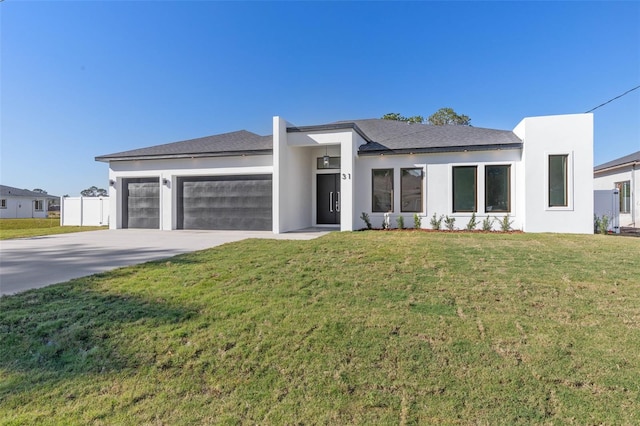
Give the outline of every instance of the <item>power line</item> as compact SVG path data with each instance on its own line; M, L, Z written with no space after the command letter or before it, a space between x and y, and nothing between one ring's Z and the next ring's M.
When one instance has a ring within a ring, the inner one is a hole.
M586 112L587 113L591 112L615 100L622 97L631 92L635 90L640 88L640 85L628 90L620 95L613 98L597 106Z

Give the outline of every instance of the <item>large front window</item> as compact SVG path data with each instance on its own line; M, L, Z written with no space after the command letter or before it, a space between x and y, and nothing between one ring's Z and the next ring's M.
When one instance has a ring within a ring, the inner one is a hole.
M453 168L453 212L477 212L477 207L476 189L477 183L477 166L459 166Z
M626 181L622 182L618 182L614 184L619 191L619 207L620 213L630 213L631 201L630 181Z
M423 174L421 168L407 168L405 169L401 169L401 212L422 212Z
M495 166L485 166L485 212L510 212L510 165L497 165Z
M41 200L35 200L34 203L34 207L36 211L42 211L43 209L43 201Z
M394 185L393 178L393 169L374 169L372 172L372 212L393 212L393 189Z
M548 207L564 207L568 206L568 155L549 155L548 175L548 182L549 188L548 201Z

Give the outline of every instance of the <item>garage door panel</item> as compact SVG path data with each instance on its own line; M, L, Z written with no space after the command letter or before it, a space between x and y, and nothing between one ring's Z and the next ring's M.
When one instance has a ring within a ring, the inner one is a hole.
M178 227L184 229L256 230L272 230L272 180L271 175L249 175L247 176L200 177L184 177L178 179Z
M130 178L123 181L124 188L123 219L123 228L134 228L159 229L159 202L160 188L158 178Z

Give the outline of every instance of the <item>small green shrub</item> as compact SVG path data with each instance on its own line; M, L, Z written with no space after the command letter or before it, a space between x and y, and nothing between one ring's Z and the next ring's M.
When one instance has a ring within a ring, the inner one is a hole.
M475 212L473 212L471 217L466 227L467 230L475 230L477 226L478 222L477 223Z
M493 224L495 220L495 218L490 218L492 217L488 216L482 221L482 230L485 231L492 231L493 229Z
M450 217L447 215L444 220L445 222L445 226L447 229L447 230L451 231L455 229L455 220L457 220L453 217Z
M510 220L509 214L506 214L500 221L500 227L503 232L507 232L512 230L511 226L514 222Z
M400 229L404 229L405 227L404 220L403 216L399 216L396 220L398 228Z
M362 212L361 216L360 217L364 222L367 228L368 229L372 229L372 224L371 224L369 216L366 212Z
M444 216L442 214L438 219L435 212L430 220L430 222L431 228L435 230L440 230L442 226L442 221Z
M608 216L607 215L603 215L600 220L600 233L603 234L607 234L610 220Z
M421 216L419 216L416 212L413 217L414 223L414 228L417 229L421 229Z

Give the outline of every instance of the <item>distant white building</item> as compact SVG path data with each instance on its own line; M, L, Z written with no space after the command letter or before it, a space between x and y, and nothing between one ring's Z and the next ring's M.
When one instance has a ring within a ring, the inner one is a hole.
M46 218L48 213L48 208L49 200L59 201L59 197L23 189L16 188L4 185L0 185L0 218Z
M636 152L597 166L596 166L593 173L594 177L594 189L596 192L617 189L618 204L617 209L619 212L619 225L622 227L640 227L640 151Z
M428 228L431 215L455 217L455 227L464 228L474 213L479 223L486 217L502 219L508 214L514 228L530 232L593 233L593 118L592 113L525 118L511 131L462 126L437 126L376 119L354 120L307 126L294 126L280 117L273 117L273 135L263 137L246 130L100 156L95 160L109 163L110 228L199 229L262 229L280 233L318 226L350 231L364 228L362 213L366 213L375 227L380 227L386 212L393 226L400 215L412 227L414 214L422 218L422 227Z

